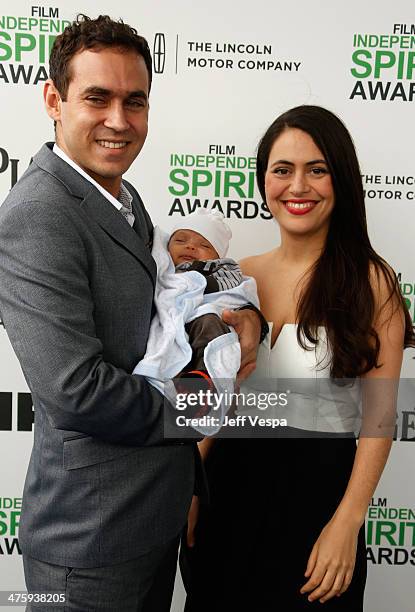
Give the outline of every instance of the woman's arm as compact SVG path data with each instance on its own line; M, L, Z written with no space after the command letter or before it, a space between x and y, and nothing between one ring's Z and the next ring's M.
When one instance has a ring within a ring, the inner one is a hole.
M376 277L373 283L377 309L374 325L380 340L379 367L373 369L363 377L364 405L362 432L360 437L352 471L346 491L334 515L322 531L311 552L305 574L308 581L300 591L307 594L310 601L319 600L324 602L336 595L338 596L345 592L351 581L355 563L358 533L364 521L368 506L378 483L390 451L396 416L395 407L398 381L402 362L404 331L404 316L395 296L388 301L389 290L386 283Z

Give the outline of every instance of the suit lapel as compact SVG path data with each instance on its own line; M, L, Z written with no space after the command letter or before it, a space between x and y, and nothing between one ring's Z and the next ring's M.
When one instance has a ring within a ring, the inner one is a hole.
M148 248L140 237L128 224L117 209L88 181L73 168L52 152L53 143L48 143L33 157L33 162L64 184L71 194L80 200L80 205L104 230L109 235L119 244L130 252L146 268L154 286L157 272L155 263ZM134 212L138 209L135 205Z
M152 279L153 285L155 284L156 272L156 265L147 246L144 242L109 201L92 186L91 190L86 196L81 203L81 207L86 211L88 215L96 221L108 235L134 255L146 268Z

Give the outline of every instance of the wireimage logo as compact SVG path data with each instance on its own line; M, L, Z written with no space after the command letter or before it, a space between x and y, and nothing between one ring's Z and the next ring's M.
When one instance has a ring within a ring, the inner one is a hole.
M160 74L164 72L165 64L166 52L165 37L164 33L156 33L154 40L153 51L153 61L154 73Z

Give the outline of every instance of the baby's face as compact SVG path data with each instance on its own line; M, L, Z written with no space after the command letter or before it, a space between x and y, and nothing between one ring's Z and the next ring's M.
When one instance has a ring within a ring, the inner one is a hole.
M175 265L185 262L190 262L196 260L203 260L218 259L219 255L210 242L200 234L192 230L186 229L179 229L171 237L168 245L168 249Z

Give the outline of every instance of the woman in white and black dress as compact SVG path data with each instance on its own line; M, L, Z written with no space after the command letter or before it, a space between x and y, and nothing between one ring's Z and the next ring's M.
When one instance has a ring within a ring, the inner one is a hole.
M358 378L372 386L372 396L383 397L382 415L371 413L356 446L347 405L340 420L334 404L322 400L324 419L307 420L307 411L294 403L285 438L269 439L204 440L201 445L210 487L210 505L199 507L195 498L189 518L188 544L182 550L182 567L187 593L186 612L223 611L254 612L297 612L310 610L321 602L328 611L362 612L366 572L364 517L388 456L391 444L395 382L399 378L404 346L414 345L413 329L394 272L372 248L367 232L363 189L359 166L350 134L337 116L318 106L301 106L285 112L272 123L259 144L257 159L258 187L281 231L281 244L272 251L241 261L242 272L256 278L262 313L272 324L269 336L260 347L256 373L246 383L255 385L255 378L315 376L333 381Z

